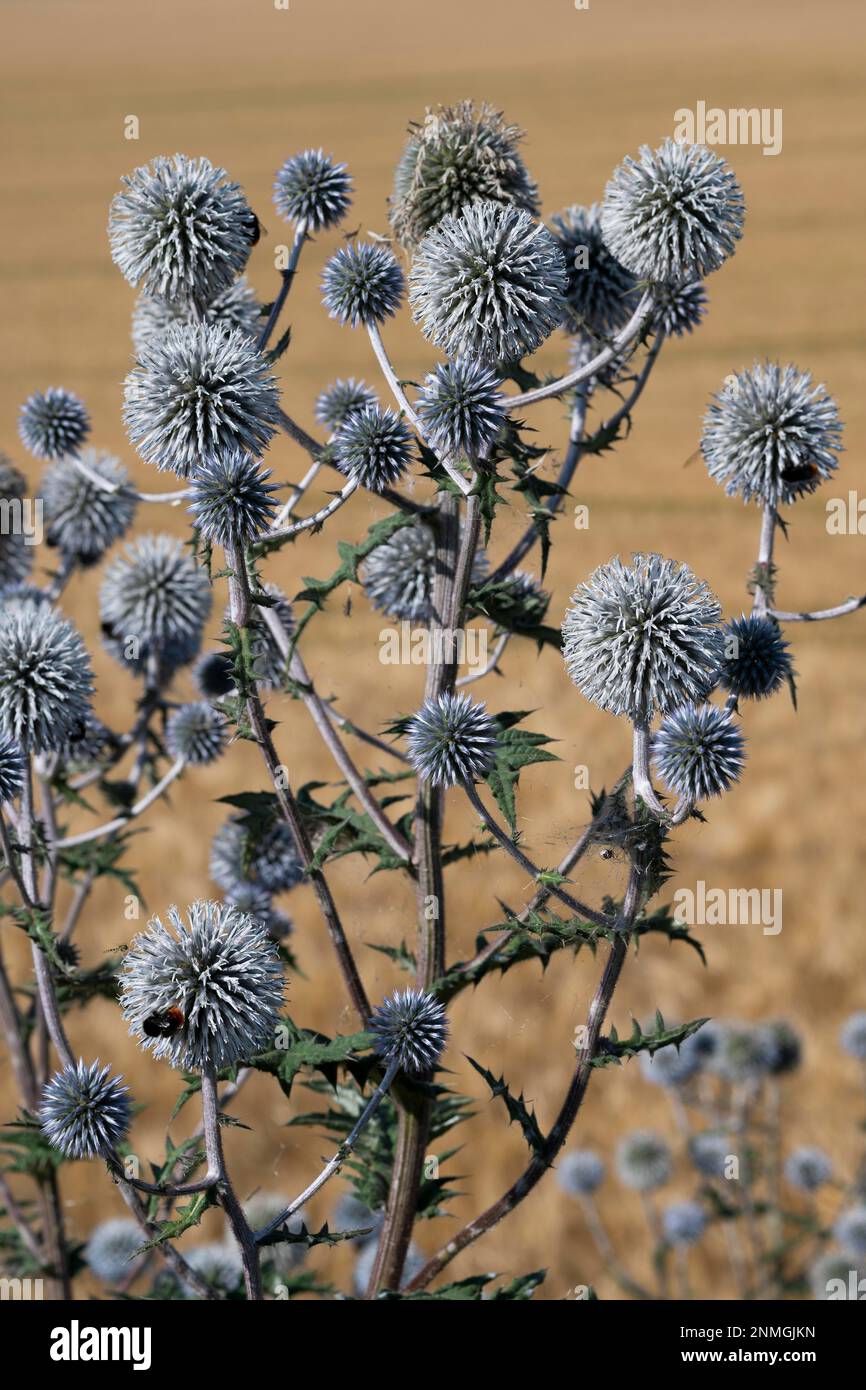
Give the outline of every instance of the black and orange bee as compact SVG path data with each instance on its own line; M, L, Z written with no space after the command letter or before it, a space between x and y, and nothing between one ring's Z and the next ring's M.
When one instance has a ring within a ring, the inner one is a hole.
M163 1011L155 1012L144 1019L142 1026L144 1034L148 1037L173 1037L178 1033L185 1023L185 1015L178 1005L174 1005Z
M811 481L819 476L820 470L814 462L809 462L799 466L791 466L780 470L780 475L786 482L797 483Z

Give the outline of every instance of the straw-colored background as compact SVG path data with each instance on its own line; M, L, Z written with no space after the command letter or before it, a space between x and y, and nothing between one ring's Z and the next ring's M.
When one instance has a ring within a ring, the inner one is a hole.
M250 267L263 299L274 294L273 250L289 235L269 204L273 172L290 153L319 144L350 164L358 193L347 226L386 232L385 199L407 121L431 104L469 97L494 103L529 131L524 151L543 193L545 214L598 197L619 158L672 132L674 110L696 104L783 108L785 146L777 159L750 148L727 150L747 194L747 233L733 261L710 280L711 317L693 341L667 346L626 445L581 469L573 499L591 507L588 533L560 520L549 578L557 622L573 585L611 555L649 547L688 561L738 613L757 541L757 513L725 498L700 465L682 467L697 445L702 408L726 374L764 354L810 368L836 395L848 426L840 480L795 509L789 544L780 543L780 600L786 608L825 606L864 588L864 538L827 536L824 500L858 486L866 420L862 391L863 13L856 3L734 0L726 5L599 0L580 13L566 0L408 0L293 0L287 12L264 0L153 0L141 6L109 0L5 0L1 95L4 112L0 445L23 464L15 427L16 407L29 391L61 383L87 399L96 443L117 451L142 486L157 483L128 447L119 415L133 293L110 262L104 224L120 174L160 153L206 154L242 183L268 231ZM797 715L785 696L745 712L751 752L748 776L708 817L676 836L677 882L784 889L784 931L772 938L750 927L704 928L709 970L688 950L649 941L629 963L613 1012L620 1032L659 1005L668 1017L788 1015L806 1035L806 1067L788 1095L789 1136L824 1144L849 1167L856 1155L857 1078L834 1044L841 1019L866 1003L862 904L864 616L840 622L793 630L801 700ZM479 1118L464 1130L462 1218L501 1193L525 1157L522 1142L464 1060L464 1051L502 1070L549 1124L568 1079L573 1028L582 1021L596 969L560 958L543 977L529 966L458 1001L448 1059L456 1084L478 1098ZM561 761L525 773L520 812L526 845L541 863L553 863L585 816L586 796L573 790L573 766L587 763L593 787L611 782L628 758L626 727L588 707L571 687L555 654L512 644L503 680L489 680L491 707L538 709L532 725L558 737ZM215 797L265 781L252 749L240 748L209 772L188 778L138 841L142 888L152 911L208 893L208 838L222 818ZM335 602L303 648L320 688L371 727L414 707L421 675L377 662L378 620L357 593L351 624ZM577 1210L552 1182L452 1267L453 1273L549 1267L548 1298L590 1279L612 1297ZM319 302L318 271L339 240L332 233L306 249L288 315L295 336L281 371L286 407L309 428L315 391L339 374L375 376L366 337L331 324ZM228 1152L241 1186L294 1192L312 1176L322 1142L283 1127L290 1111L277 1090L255 1080L237 1113L254 1128L228 1132ZM397 942L413 930L409 892L350 861L334 868L331 878L372 997L394 980L387 963L363 942ZM177 1083L129 1042L116 1010L105 1002L70 1020L74 1044L88 1056L111 1057L148 1105L133 1134L140 1153L155 1155ZM291 1014L328 1032L353 1028L310 892L301 888L292 904L303 977L291 982ZM621 1131L639 1122L670 1126L662 1098L631 1066L595 1077L577 1137L608 1152ZM497 912L494 893L520 904L527 884L500 858L449 872L450 955L459 959ZM280 554L271 573L291 595L304 574L331 572L337 537L359 538L375 513L368 498L356 498L322 534ZM64 1171L70 1228L79 1235L120 1206L96 1165ZM118 887L100 885L80 934L87 964L130 936ZM296 781L333 774L315 744L302 707L284 703L276 739ZM610 1183L601 1204L623 1247L643 1267L646 1241L639 1206ZM128 718L134 687L97 648L97 711L112 723ZM419 377L431 356L405 314L386 334L401 375ZM98 575L75 579L63 604L94 639ZM299 477L305 458L282 438L269 457L278 478ZM546 443L563 448L563 408L549 405L532 417ZM699 1287L711 1297L727 1294L714 1244ZM182 517L152 507L137 529L180 529ZM616 886L596 863L580 886L597 895ZM419 1233L432 1250L455 1227L449 1220ZM345 1255L315 1252L318 1269L342 1271ZM500 546L519 534L518 509L501 523ZM560 338L541 354L545 368L565 359ZM471 821L456 807L448 832L466 835ZM140 140L124 140L126 116L140 118Z

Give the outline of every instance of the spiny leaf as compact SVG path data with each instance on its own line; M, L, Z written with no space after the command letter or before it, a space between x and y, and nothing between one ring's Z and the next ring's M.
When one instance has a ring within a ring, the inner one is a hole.
M512 1094L503 1076L497 1077L467 1054L467 1059L474 1068L483 1078L490 1088L494 1098L500 1098L505 1105L512 1123L517 1121L528 1145L534 1155L539 1156L543 1153L545 1140L537 1121L535 1114L528 1109L522 1093L518 1098Z
M644 1033L637 1020L633 1020L632 1034L627 1038L620 1039L615 1028L611 1027L610 1036L600 1039L597 1054L592 1060L592 1066L600 1067L610 1064L620 1064L622 1060L635 1056L642 1051L652 1054L669 1045L679 1045L698 1031L709 1020L705 1017L670 1028L666 1027L661 1013L657 1010L654 1032Z

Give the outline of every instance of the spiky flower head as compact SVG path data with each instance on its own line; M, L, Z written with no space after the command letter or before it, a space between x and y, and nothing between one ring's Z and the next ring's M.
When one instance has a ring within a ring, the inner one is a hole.
M763 1031L767 1056L767 1064L770 1075L775 1076L789 1075L801 1066L803 1049L801 1037L790 1023L785 1020L776 1020L765 1026Z
M624 326L634 312L640 297L635 278L609 251L602 235L599 203L588 207L574 205L551 218L551 231L562 254L567 272L565 296L567 307L564 326L570 334L585 328L598 335L610 335Z
M651 1053L645 1051L640 1054L641 1073L648 1082L667 1088L673 1088L683 1085L693 1077L703 1067L703 1058L695 1048L687 1046L689 1038L678 1048L672 1043Z
M625 1185L637 1191L650 1192L662 1186L669 1180L672 1169L672 1158L670 1149L664 1139L653 1131L645 1130L636 1130L624 1136L617 1146L616 1161L618 1176Z
M435 1066L445 1046L448 1030L444 1008L433 996L423 991L408 989L396 991L374 1010L368 1025L375 1037L374 1048L387 1064L398 1060L401 1069L412 1074L427 1072Z
M421 520L398 529L384 542L373 550L363 563L361 577L366 594L375 608L400 621L425 623L430 615L435 566L436 546L432 529ZM476 585L482 582L487 566L484 553L478 550L473 564L472 579Z
M759 1027L750 1024L730 1023L721 1027L718 1045L709 1061L709 1069L728 1081L735 1083L756 1083L765 1078L770 1070L771 1056L765 1031Z
M238 1249L229 1244L213 1242L196 1247L186 1257L188 1266L212 1289L222 1295L233 1293L241 1283L243 1272L242 1258ZM193 1288L184 1284L183 1291L188 1299L197 1299L199 1296Z
M131 321L131 336L136 353L140 354L155 341L160 340L171 326L178 325L192 325L202 321L219 326L225 330L236 330L248 339L256 338L260 326L262 307L245 276L241 276L226 289L203 305L186 300L172 302L142 293L137 298Z
M668 1244L677 1247L687 1247L697 1244L707 1228L707 1213L700 1204L690 1201L671 1203L662 1212L662 1230Z
M793 676L789 645L782 635L779 625L771 618L757 614L733 619L724 626L724 654L719 673L720 683L739 698L761 699L772 695L785 680L790 681Z
M498 726L482 702L476 702L466 695L445 694L426 701L408 725L409 758L418 775L436 785L447 787L483 778L494 764L498 746Z
M93 684L89 657L83 642L73 625L50 606L22 603L4 607L0 613L0 734L15 741L26 752L43 752L58 749L87 716Z
M206 765L218 759L224 750L227 738L227 723L222 713L206 702L197 702L184 705L172 712L166 727L166 741L173 758L183 758L194 766Z
M710 704L699 706L687 704L667 715L651 741L655 767L669 788L678 795L691 801L700 801L722 794L738 779L745 763L745 742L729 711Z
M335 463L341 471L371 491L380 492L397 481L412 458L412 434L402 418L390 409L372 406L353 414L339 430L334 445Z
M287 671L286 659L264 616L264 605L254 604L249 626L249 641L252 673L262 689L283 689ZM278 621L288 638L293 633L295 625L291 604L278 586L269 582L264 587L264 597L269 599L268 610ZM231 623L231 609L227 606L224 616L224 623Z
M362 380L356 382L354 378L336 380L317 397L314 411L316 420L332 431L338 431L352 415L367 409L376 407L378 403L375 391Z
M102 756L111 744L116 744L116 738L103 722L89 711L83 721L74 728L59 750L60 761L67 769L92 767Z
M192 299L206 304L230 285L245 268L255 237L257 222L239 185L228 180L224 169L213 166L207 158L192 159L177 153L173 158L159 157L122 178L123 189L112 201L109 217L109 238L113 260L128 282L150 295L171 301Z
M24 519L24 509L28 504L22 504L27 487L27 479L0 451L0 590L21 583L31 572L34 546L28 544L23 525L19 523L18 518Z
M192 482L192 501L188 509L193 518L193 524L211 544L228 548L245 547L272 523L276 509L272 496L278 489L268 483L272 471L261 469L254 458L242 451L234 449L204 463L196 472Z
M727 1175L728 1166L732 1159L739 1161L734 1139L729 1135L717 1132L706 1131L693 1135L689 1145L689 1155L696 1169L704 1176L711 1178L721 1178Z
M89 1158L111 1149L128 1132L131 1116L131 1106L128 1089L119 1078L110 1077L110 1066L101 1067L98 1060L88 1066L81 1058L76 1065L70 1065L55 1073L44 1087L39 1113L41 1127L50 1144L71 1159Z
M840 1033L840 1042L844 1051L857 1060L866 1062L866 1011L852 1014L845 1022Z
M605 1178L605 1165L600 1156L592 1150L572 1150L565 1154L557 1170L557 1179L563 1190L573 1195L589 1195L596 1191Z
M708 304L708 296L700 280L689 283L660 283L653 287L655 306L653 324L656 330L664 333L666 337L681 337L697 328L703 320Z
M784 1169L785 1178L791 1185L812 1194L832 1179L832 1161L823 1149L813 1146L803 1146L791 1152L785 1160Z
M194 668L193 677L199 692L208 700L220 699L230 693L235 687L232 661L224 652L212 651L203 654Z
M18 429L21 440L31 454L42 461L53 461L78 451L90 433L90 420L85 406L77 396L63 388L50 387L44 392L34 392L22 405L19 412Z
M530 177L516 147L524 134L518 127L505 123L503 115L484 103L478 108L469 100L454 106L427 110L423 123L411 125L409 139L397 165L390 211L391 225L398 240L409 250L414 249L427 232L447 214L457 214L467 205L481 200L516 205L536 217L539 210L537 186Z
M561 253L551 233L521 208L484 201L467 206L459 215L448 215L423 238L410 273L410 304L425 336L451 357L464 357L492 364L513 361L535 351L565 317L566 266Z
M168 926L155 916L133 942L123 962L122 1009L132 1035L158 1058L167 1058L173 1066L186 1069L212 1066L219 1070L255 1053L271 1040L284 996L284 980L278 953L263 924L228 904L199 900L188 907L186 920L174 905L167 910ZM182 1025L170 1035L149 1036L144 1021L177 1007L183 1016Z
M836 403L821 384L814 384L810 372L801 372L794 364L757 363L750 369L729 376L723 389L713 397L704 419L701 447L710 477L724 487L726 493L773 508L795 502L799 498L812 492L836 470L841 443L842 426Z
M499 391L500 380L489 368L480 363L459 359L453 362L439 363L427 377L417 404L418 414L432 445L451 455L476 460L485 453L500 431L505 418L503 397Z
M25 476L11 461L6 454L0 451L0 501L22 500L27 490L27 480Z
M210 865L211 878L232 898L238 898L252 887L271 895L289 890L304 879L304 871L290 827L282 820L277 820L267 829L257 828L254 833L238 818L230 818L217 833L211 842Z
M136 509L136 498L129 487L127 471L110 454L85 448L79 458L89 471L105 481L115 491L101 488L82 473L71 459L62 459L49 466L41 481L40 491L48 524L46 539L48 544L58 548L64 557L85 566L97 563L111 546L126 533L132 523Z
M384 246L361 242L350 244L340 249L328 262L323 273L322 286L323 301L331 317L343 325L357 326L381 323L399 309L404 289L403 274L393 254Z
M181 541L167 535L142 535L124 547L123 553L106 569L100 593L100 606L103 634L108 649L121 661L126 661L136 669L152 653L166 657L173 666L193 659L200 645L202 630L210 612L212 597L211 588L206 572L196 564Z
M299 222L303 220L308 231L315 232L334 226L342 220L351 202L352 181L344 164L338 164L321 150L309 149L288 159L277 172L274 185L274 204L280 216L288 221Z
M135 1221L120 1218L103 1222L92 1230L84 1251L85 1262L94 1275L108 1285L115 1285L130 1275L133 1259L145 1242L145 1237Z
M629 568L617 557L597 569L574 593L563 624L563 653L568 674L587 699L612 713L628 715L631 719L649 719L656 710L664 714L687 701L703 699L713 687L722 653L722 637L718 625L721 608L708 586L687 567L655 554L637 554Z
M24 761L19 745L4 733L0 733L0 805L12 801L20 795L23 786L24 774Z
M278 392L272 370L254 344L236 330L226 331L220 324L196 323L172 325L161 339L150 341L125 381L124 418L130 438L144 460L185 479L207 461L241 451L260 458L274 434L278 411Z
M847 1254L859 1258L866 1256L866 1205L860 1204L841 1212L833 1226L833 1233L836 1240Z
M550 603L550 595L541 585L535 576L525 571L517 570L499 580L492 579L489 583L471 588L468 603L472 611L491 617L509 631L531 630L543 623ZM473 582L477 586L478 582L473 575Z
M655 151L643 145L636 160L627 156L607 183L601 216L602 235L612 254L641 281L692 282L719 268L733 252L742 233L745 210L742 190L727 162L703 146L668 139Z

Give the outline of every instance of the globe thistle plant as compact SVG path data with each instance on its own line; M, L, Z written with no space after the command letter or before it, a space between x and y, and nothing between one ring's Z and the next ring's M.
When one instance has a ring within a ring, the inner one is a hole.
M127 281L150 295L171 301L192 299L205 304L228 288L245 267L255 238L257 223L239 185L228 180L225 171L204 158L192 159L178 153L172 158L158 157L122 179L123 189L113 199L109 219L109 240L113 260Z
M100 609L104 639L114 655L133 664L144 660L148 654L167 655L174 665L193 659L199 647L203 627L209 615L212 601L211 588L206 572L192 560L182 542L166 535L144 535L126 546L122 554L106 569L100 593ZM128 644L133 649L130 657L125 656Z
M642 1074L647 1081L666 1088L673 1088L683 1085L701 1070L704 1061L694 1048L688 1048L685 1043L678 1048L671 1044L652 1053L643 1052L639 1055Z
M264 617L264 605L254 603L248 630L252 672L258 684L263 690L283 688L287 673L286 660ZM292 608L284 593L275 584L269 583L264 586L263 596L269 600L268 609L277 619L288 638L294 632L295 623ZM227 606L224 616L224 623L231 622L231 611ZM214 678L219 679L215 671Z
M714 686L722 651L722 636L718 625L721 608L706 584L696 578L688 567L652 554L635 556L633 564L627 568L618 557L597 569L574 593L562 627L564 659L569 676L587 699L612 713L626 715L635 720L648 720L657 709L664 715L686 701L702 700Z
M719 678L723 687L739 698L754 699L766 698L777 691L784 681L791 681L794 677L788 642L783 638L778 624L773 619L760 614L742 616L727 623L724 628L724 656L720 667Z
M485 454L498 434L505 420L504 403L498 388L501 383L494 373L482 364L459 360L440 364L427 377L417 404L418 413L428 439L438 449L452 456L477 460Z
M113 1219L101 1223L91 1233L84 1250L84 1259L91 1272L106 1285L113 1286L125 1279L132 1273L134 1257L141 1251L145 1238L135 1220Z
M600 205L594 204L589 207L575 205L554 216L550 228L563 257L567 273L565 297L567 307L564 326L569 333L576 333L585 328L597 335L608 336L624 326L634 312L640 298L635 277L619 263L606 246L601 230Z
M426 701L408 725L409 758L418 775L433 784L447 787L482 779L493 766L498 749L498 726L482 702L476 702L466 695L445 694Z
M727 1081L734 1083L755 1083L764 1079L769 1073L771 1058L767 1037L763 1030L754 1026L731 1023L722 1028L718 1046L708 1063L709 1069Z
M464 357L486 363L511 362L535 351L565 317L566 264L550 232L521 208L485 201L468 206L458 215L448 215L429 232L418 249L410 274L410 304L425 336L451 357Z
M625 1135L616 1148L616 1163L618 1175L625 1186L640 1192L651 1192L668 1182L672 1169L672 1155L667 1143L658 1134L648 1130L638 1130Z
M745 762L745 745L744 740L729 711L709 704L698 706L690 704L681 707L666 716L652 741L652 748L655 766L667 786L680 797L693 802L720 795L738 780Z
M535 576L517 569L501 580L492 580L488 588L483 584L470 590L469 604L473 610L494 618L510 631L531 631L543 623L552 597L541 585Z
M195 1248L186 1256L187 1264L204 1282L209 1288L224 1296L237 1290L242 1281L243 1267L240 1253L235 1246L224 1243L212 1242ZM192 1286L184 1285L184 1292L188 1298L198 1298L198 1294Z
M774 509L811 493L836 470L841 443L842 427L836 403L813 378L793 365L755 364L752 369L737 373L713 399L704 418L701 449L710 475L726 492Z
M208 765L218 759L224 750L228 734L227 723L223 714L207 702L197 702L184 705L172 712L166 727L166 743L173 757L177 759L182 758L194 766Z
M218 700L231 693L236 688L232 661L224 652L212 651L202 655L194 668L193 677L200 694L208 700Z
M739 1161L732 1137L723 1133L705 1131L694 1135L689 1142L689 1155L697 1171L705 1177L716 1179L726 1177L728 1166L732 1159Z
M89 711L81 722L75 726L58 750L61 763L66 769L92 767L103 755L111 744L115 741L114 736L104 723Z
M430 1071L439 1060L447 1039L447 1022L443 1007L433 996L423 991L406 988L391 995L373 1012L368 1025L375 1038L374 1047L378 1055L388 1064L397 1063L402 1070L413 1075Z
M565 1154L557 1169L557 1179L563 1190L575 1196L588 1196L595 1192L605 1178L605 1165L600 1156L592 1150L572 1150Z
M131 321L131 335L136 354L140 355L151 345L160 341L171 326L192 326L202 321L220 326L225 331L237 330L244 338L255 339L258 334L262 313L262 307L245 276L241 276L226 289L202 305L187 300L169 301L142 293L137 298Z
M679 338L691 333L702 323L708 304L708 297L703 285L699 280L691 283L660 283L653 286L655 305L653 320L655 329L670 338Z
M664 1208L661 1218L663 1234L669 1245L676 1247L691 1247L699 1242L707 1227L707 1213L700 1204L690 1201L684 1201L671 1204Z
M352 183L344 164L338 164L321 150L309 149L288 159L277 172L274 187L274 204L279 215L288 221L304 223L308 231L317 232L336 225L343 219L350 204Z
M350 244L340 249L325 266L322 282L323 302L330 316L341 324L355 327L381 323L396 312L402 300L404 288L403 274L393 254L385 247L362 242Z
M124 960L121 1005L132 1035L159 1059L166 1058L173 1066L183 1069L224 1068L250 1056L271 1041L283 1000L284 980L277 950L263 925L230 905L198 900L190 906L185 919L175 906L167 911L168 926L158 917L152 918L144 932L135 938ZM182 1026L170 1035L150 1036L144 1026L147 1018L177 1008L183 1016Z
M0 532L0 591L22 582L29 574L32 567L33 551L21 529L5 521L6 516L14 516L16 509L21 504L27 489L27 481L24 475L0 452L0 506L3 510L4 524Z
M211 877L230 897L237 898L251 887L270 895L290 890L304 879L304 871L290 827L282 820L277 821L268 829L251 834L239 818L232 818L217 832L211 843L210 866Z
M767 1059L768 1071L771 1076L778 1077L789 1075L800 1067L802 1060L802 1041L796 1030L786 1020L778 1020L766 1025L763 1030Z
M742 233L745 209L742 190L728 164L705 147L667 139L655 152L642 146L637 160L627 156L608 182L601 214L601 231L610 253L640 280L658 282L692 282L719 268L734 251Z
M45 461L53 461L77 452L84 443L90 432L90 421L86 408L77 396L62 388L51 387L44 392L35 392L25 401L20 410L18 425L19 436L27 449L36 458Z
M273 436L278 415L278 395L273 371L255 345L237 330L226 331L219 323L174 324L160 340L153 340L141 351L138 362L125 381L124 417L130 439L145 461L186 479L205 463L240 451L260 458Z
M399 621L426 623L430 617L435 567L436 546L433 531L422 520L394 531L388 539L373 550L363 563L361 576L365 592L375 608ZM487 568L486 557L482 551L478 551L473 562L472 581L475 585L482 584Z
M193 524L210 544L227 548L246 547L271 525L276 509L272 496L278 489L267 482L272 472L260 468L256 460L238 449L203 463L195 474L192 484L192 501L188 509L193 518Z
M110 1066L101 1067L98 1060L89 1066L81 1058L76 1065L70 1065L55 1073L43 1090L39 1113L41 1127L49 1143L70 1159L90 1158L108 1152L127 1134L131 1117L131 1106L128 1089L119 1078L110 1077Z
M832 1179L832 1163L828 1155L819 1147L805 1146L792 1151L787 1157L784 1166L785 1179L792 1185L808 1193L813 1193Z
M59 749L74 730L87 718L93 686L91 666L85 646L73 625L48 605L19 604L5 607L0 613L0 734L15 741L24 752L44 752Z
M846 1021L840 1033L840 1042L843 1050L858 1061L866 1062L866 1011L852 1014Z
M318 396L315 406L315 419L334 433L338 431L354 414L378 407L376 392L363 381L357 381L353 378L337 380Z
M4 734L0 733L0 805L13 801L20 795L23 786L24 774L24 761L20 748L16 742Z
M861 1204L844 1210L835 1221L833 1228L833 1235L846 1254L859 1260L866 1256L866 1205Z
M67 560L85 566L96 564L111 546L127 532L134 519L137 503L133 492L128 487L128 475L116 459L108 454L85 448L78 457L88 470L116 490L106 490L84 475L72 460L62 459L50 465L42 479L40 491L48 524L46 538L48 544L57 547Z
M369 407L351 415L338 432L334 446L335 462L341 471L371 491L380 492L398 480L410 462L412 454L412 434L402 418L389 409Z
M242 1206L248 1224L253 1231L268 1227L290 1204L290 1198L281 1194L259 1192ZM304 1263L307 1251L304 1243L283 1242L261 1247L261 1258L276 1274L285 1276L296 1270ZM285 1224L284 1228L298 1234L310 1218L304 1208L300 1208ZM233 1235L227 1231L226 1241L230 1248L237 1248Z

